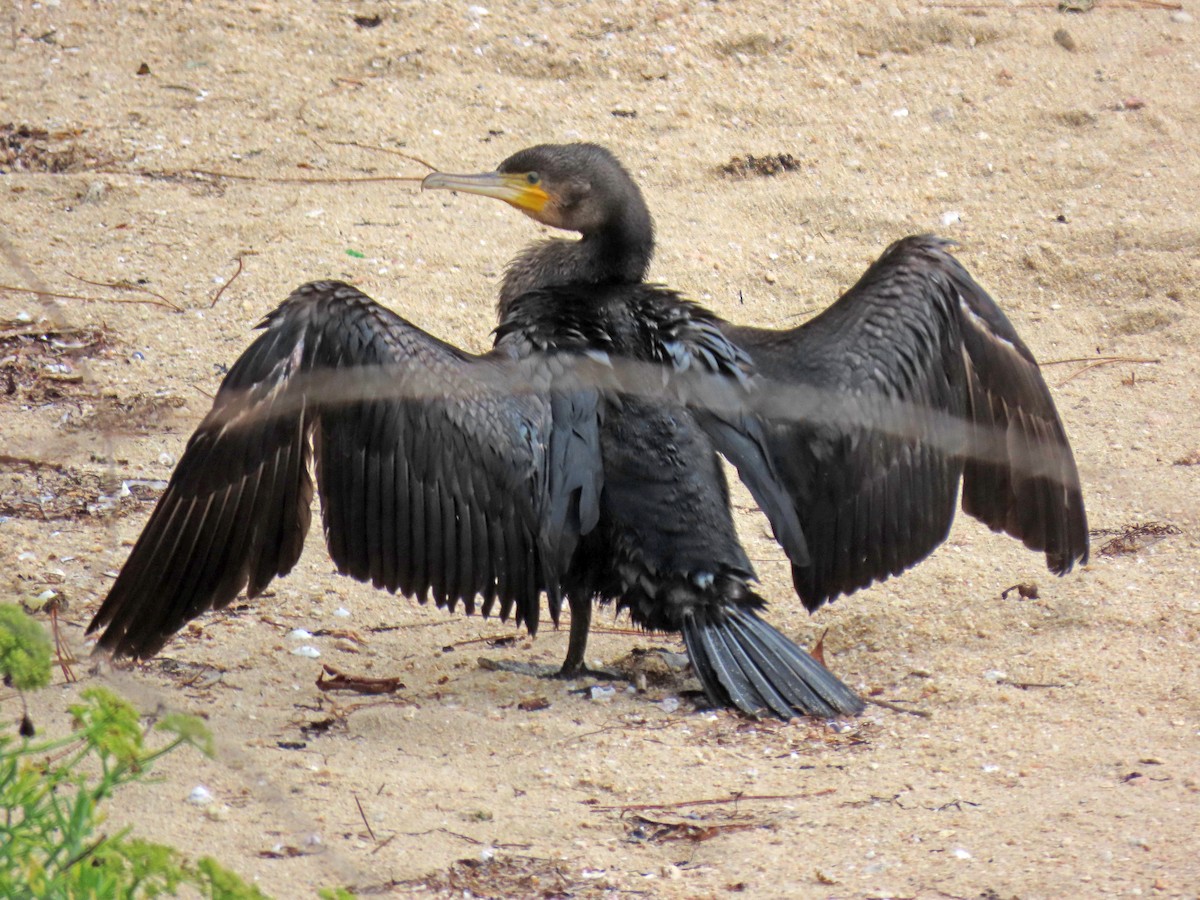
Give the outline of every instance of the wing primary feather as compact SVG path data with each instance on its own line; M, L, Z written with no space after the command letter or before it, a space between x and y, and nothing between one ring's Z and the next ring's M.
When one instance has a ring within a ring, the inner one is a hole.
M395 489L396 555L399 583L404 592L414 596L419 593L418 580L418 565L414 534L416 527L416 509L419 504L413 495L414 484L410 460L406 445L407 419L398 408L395 412L399 442L395 456Z
M457 531L458 595L465 602L468 614L474 614L475 598L479 588L476 582L475 563L475 549L473 545L474 532L470 502L456 502Z
M425 547L427 576L429 580L433 599L438 606L444 606L446 601L445 585L444 538L442 515L441 485L434 481L424 486L425 519ZM432 448L426 448L425 453L433 452Z
M112 601L122 601L112 628L116 640L110 642L108 632L102 638L100 644L140 659L144 652L154 652L157 634L170 634L167 623L184 615L176 610L179 600L164 588L163 578L181 579L182 573L175 564L178 549L196 528L194 516L197 498L172 496L171 514L156 533L148 532L153 541L145 544L145 551L140 553L143 537L130 555L133 562L122 569L122 577L128 570L135 579L122 594L119 589L125 586L120 576L111 596ZM133 603L140 596L159 595L161 602L142 610Z
M413 571L411 591L420 602L424 602L430 585L427 548L429 541L426 519L426 488L417 476L415 460L409 464L409 495L411 523L409 533L409 548Z
M159 501L108 595L88 628L89 634L103 626L109 626L99 640L99 647L119 652L128 644L126 637L132 621L139 613L137 598L154 594L157 580L162 578L161 558L170 559L170 551L163 553L161 549L164 541L170 540L172 548L180 535L172 526L181 519L186 519L188 506L194 498L181 497L179 489L170 483ZM152 606L142 618L155 614L157 610Z
M308 445L307 420L302 411L296 421L284 455L285 464L281 469L277 495L278 512L275 516L271 539L273 550L266 566L261 567L252 579L251 586L255 594L261 593L274 576L288 574L299 559L311 514L312 487L307 468Z
M396 472L397 466L396 437L394 431L394 410L381 404L376 438L377 444L375 455L377 470L376 481L373 488L378 497L378 549L380 560L380 568L377 574L380 585L393 592L397 590L401 583L397 541L397 535L400 528L400 514L397 501L397 487Z
M503 556L505 568L506 583L500 597L500 620L507 620L512 612L514 604L518 599L525 583L525 573L528 563L525 557L524 549L521 545L519 531L520 525L512 512L505 514L505 525L502 531L504 546Z
M459 565L459 549L457 543L458 526L457 515L457 505L452 491L454 476L448 473L439 493L442 527L441 543L442 549L442 577L443 589L449 608L453 610L461 593L459 581L460 570Z
M171 574L154 587L163 600L150 615L143 615L127 635L126 640L132 647L147 647L159 637L172 634L192 617L204 611L210 601L207 589L222 576L223 570L214 567L224 561L229 541L230 523L233 517L227 514L230 494L240 496L242 485L240 480L205 498L202 503L192 505L169 555L161 560L162 572ZM212 599L219 603L219 596Z
M344 499L345 509L345 520L349 529L346 541L346 559L344 563L347 573L358 580L365 581L371 577L369 549L371 538L369 528L370 507L373 499L369 496L366 483L368 460L367 456L366 425L365 421L356 428L347 427L343 435L345 482L348 496Z
M518 624L522 621L530 635L537 635L540 616L540 600L541 588L539 577L541 572L540 557L536 549L538 543L535 536L524 528L525 545L531 549L524 563L525 576L523 589L518 605L520 616Z
M382 491L384 456L387 452L386 440L381 425L382 411L380 402L371 402L366 409L364 433L369 437L364 450L364 464L363 468L365 551L367 566L372 583L377 587L386 587L383 514L384 499Z
M285 484L290 468L289 459L292 449L291 441L280 441L260 468L259 498L257 508L251 507L251 514L254 520L248 536L248 556L247 560L248 590L252 596L260 593L273 578L279 565L281 545L285 526L283 515L286 494L295 492L298 487Z

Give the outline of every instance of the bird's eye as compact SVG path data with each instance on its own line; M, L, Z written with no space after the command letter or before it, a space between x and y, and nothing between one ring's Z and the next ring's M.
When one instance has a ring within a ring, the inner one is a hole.
M529 172L526 176L527 184L533 185L537 185L540 181L540 175L536 172Z

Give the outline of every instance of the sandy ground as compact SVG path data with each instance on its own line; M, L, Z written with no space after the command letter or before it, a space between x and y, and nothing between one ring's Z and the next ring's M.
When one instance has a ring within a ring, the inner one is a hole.
M743 499L745 534L776 624L807 645L825 632L829 665L860 692L925 712L917 717L874 706L855 723L762 723L696 710L679 675L599 701L578 685L484 671L478 657L558 662L567 636L548 627L532 642L500 622L451 616L337 577L316 536L296 571L255 604L204 618L146 666L121 671L78 664L79 685L58 685L34 698L37 724L53 731L82 685L109 683L142 703L206 715L222 748L214 761L179 753L114 805L110 824L220 859L277 897L311 896L317 886L504 896L1037 898L1112 895L1195 897L1200 886L1200 325L1199 266L1200 11L1127 1L1068 16L1049 4L874 5L842 2L520 3L72 3L6 3L0 24L0 283L74 295L55 299L0 289L1 561L4 594L25 599L53 587L71 600L64 634L83 659L85 626L221 378L259 319L303 280L345 278L437 335L475 350L487 344L499 271L539 229L502 204L355 178L423 174L421 165L371 148L403 149L450 171L482 171L528 143L585 139L611 145L644 185L661 236L653 274L739 321L786 325L828 304L894 238L932 230L961 241L960 258L997 297L1046 368L1080 464L1094 537L1092 564L1060 581L1015 542L962 519L946 545L912 572L807 617L792 593L781 554ZM402 678L406 688L386 700L320 693L313 685L323 661L352 672ZM628 623L600 614L590 653L603 664L676 641L618 632ZM792 154L799 167L772 177L727 179L717 167L746 154ZM1128 524L1170 526L1169 533L1100 550ZM293 654L296 627L317 633L318 661ZM1017 582L1036 582L1037 599L1000 595ZM206 808L186 801L201 783L215 796ZM133 496L104 502L125 480Z

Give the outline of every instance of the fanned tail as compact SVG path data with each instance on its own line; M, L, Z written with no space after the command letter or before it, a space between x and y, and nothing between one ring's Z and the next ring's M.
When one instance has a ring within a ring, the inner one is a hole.
M839 715L856 715L864 709L863 701L818 661L747 608L727 608L716 615L698 609L684 619L682 630L689 656L710 702L715 706L734 706L750 716L773 715L786 719L799 715L829 717Z

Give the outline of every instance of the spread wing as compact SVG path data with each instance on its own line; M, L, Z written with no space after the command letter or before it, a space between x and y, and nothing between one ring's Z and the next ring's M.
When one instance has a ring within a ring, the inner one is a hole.
M1077 468L1060 419L1034 358L996 304L947 251L947 243L926 235L897 241L831 308L794 330L782 331L726 326L723 331L752 357L758 372L773 384L763 409L771 455L801 522L810 560L792 558L795 587L808 609L915 565L945 539L952 521L961 480L963 509L992 528L1015 536L1031 549L1044 552L1050 570L1061 575L1088 557L1087 528Z
M190 440L172 478L88 632L106 628L98 644L120 655L151 656L191 618L230 603L243 588L253 598L297 563L310 522L315 470L328 549L340 572L453 609L460 600L471 611L478 596L487 614L498 600L502 617L511 614L535 632L543 591L557 619L560 577L580 536L596 522L600 480L597 395L585 389L554 391L554 359L516 360L501 351L474 357L438 340L343 283L318 282L299 287L263 324L261 334L231 368L209 413Z

